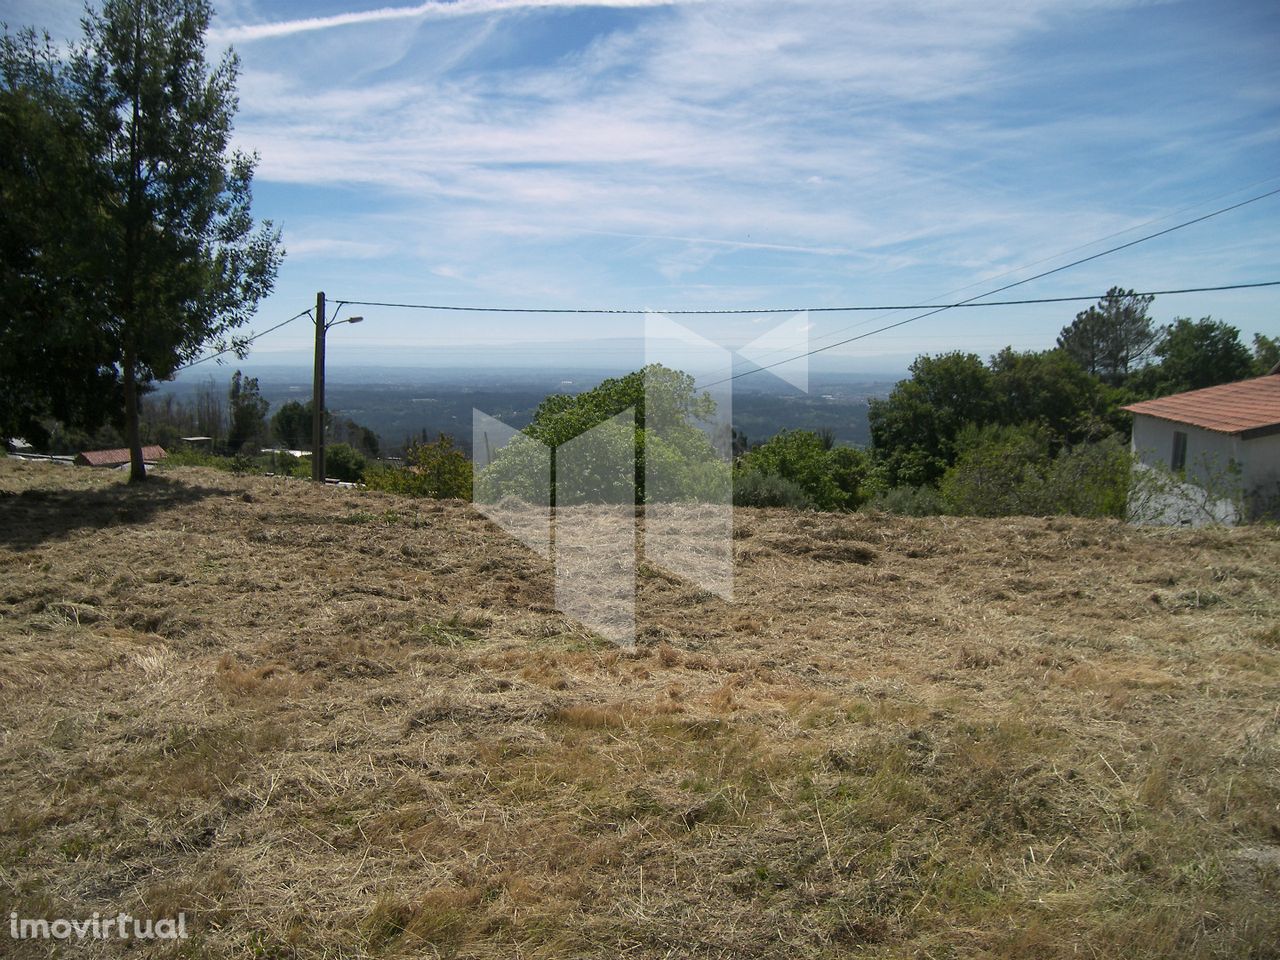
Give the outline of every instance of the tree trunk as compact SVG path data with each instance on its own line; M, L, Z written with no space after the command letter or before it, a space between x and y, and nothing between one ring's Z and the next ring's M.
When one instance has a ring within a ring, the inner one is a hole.
M123 317L123 378L126 436L130 452L130 484L141 483L147 479L140 438L135 340L132 325L137 323L136 300L141 207L142 164L138 134L141 118L141 92L142 70L139 62L142 56L142 10L139 2L133 9L133 83L131 94L132 123L129 128L130 175L128 180L127 215L125 238L125 293Z
M140 437L138 397L134 354L130 347L124 351L123 378L126 430L126 435L130 453L130 483L140 483L147 479Z

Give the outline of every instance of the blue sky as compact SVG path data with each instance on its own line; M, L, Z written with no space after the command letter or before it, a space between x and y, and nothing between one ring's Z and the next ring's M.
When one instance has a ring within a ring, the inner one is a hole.
M969 295L1280 186L1280 9L1275 3L882 2L461 0L398 7L355 0L288 3L222 0L212 47L234 46L243 60L236 142L260 153L255 211L283 226L288 258L254 325L259 330L304 308L321 288L334 298L505 306L776 307L915 302ZM1102 292L1111 285L1152 289L1280 279L1279 196L1159 240L1019 288L1010 297ZM330 357L415 358L423 347L637 336L641 319L427 314L362 306L367 323L330 333ZM1045 347L1083 304L948 312L833 352L853 370L884 354ZM1280 289L1160 298L1155 318L1213 315L1253 332L1280 333ZM43 1L0 3L5 19L72 34L79 4ZM307 361L310 332L302 321L254 345L258 361ZM747 316L690 324L730 346L753 340L773 320ZM815 313L809 335L816 347L871 316Z

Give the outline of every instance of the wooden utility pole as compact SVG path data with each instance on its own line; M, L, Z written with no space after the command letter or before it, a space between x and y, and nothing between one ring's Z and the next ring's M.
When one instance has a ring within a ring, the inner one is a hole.
M324 291L316 294L314 371L313 375L312 474L313 481L323 483L325 478L324 422L325 370L326 301Z

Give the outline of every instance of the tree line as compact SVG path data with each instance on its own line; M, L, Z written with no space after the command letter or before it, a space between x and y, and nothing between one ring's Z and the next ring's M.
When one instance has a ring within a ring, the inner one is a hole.
M309 451L313 441L312 402L287 401L268 416L270 404L261 394L258 379L235 370L227 388L219 388L211 377L197 387L192 396L185 400L173 394L143 396L140 402L139 433L144 445L160 445L171 453L190 446L183 439L201 437L202 450L218 457L255 457L263 447L275 445L290 450ZM76 453L84 450L122 447L126 441L119 427L108 423L91 433L52 421L43 449L56 454ZM324 428L327 444L348 446L362 457L377 459L381 454L381 441L376 432L350 418L337 416L327 408L324 413ZM346 459L343 451L338 452L339 461Z
M846 453L805 430L781 435L744 454L739 463L739 503L759 505L810 505L830 510L864 505L906 513L1123 515L1132 472L1127 443L1132 420L1121 408L1137 401L1266 374L1280 362L1280 338L1255 335L1251 349L1242 342L1239 329L1211 317L1175 319L1167 325L1155 325L1148 312L1154 298L1115 287L1061 330L1055 348L1039 351L1002 350L987 359L964 351L919 356L888 397L870 403L871 447Z
M546 454L592 431L596 438L584 454L613 462L634 456L634 472L614 492L640 503L665 494L646 489L646 464L659 457L678 497L713 500L726 492L730 475L735 505L833 510L873 509L910 514L1068 514L1086 516L1124 516L1131 491L1130 418L1121 408L1135 401L1267 373L1280 361L1280 339L1260 335L1246 348L1237 329L1219 320L1179 318L1159 327L1150 318L1151 299L1115 287L1063 328L1054 348L1038 351L1002 350L987 359L962 351L918 357L888 396L870 403L871 445L865 448L838 445L829 431L786 430L759 444L733 431L731 463L719 460L706 430L715 406L687 374L654 365L573 395L550 395L536 410L531 425L472 480L472 464L449 436L411 444L403 466L371 465L362 476L371 486L411 495L499 500L505 496L546 497L546 470L553 472L550 494L580 497L573 480L553 476L559 460ZM610 493L587 468L596 497ZM635 412L629 421L617 420L627 409Z
M732 438L732 491L736 505L841 510L868 508L900 513L1125 515L1134 470L1127 443L1132 419L1121 408L1136 401L1268 373L1280 360L1280 339L1257 334L1250 350L1235 327L1213 318L1178 318L1160 327L1149 316L1153 298L1116 287L1063 328L1053 349L1034 351L1002 350L987 359L964 351L919 356L888 396L870 403L871 444L865 448L838 445L829 431L786 430L756 445L735 431ZM661 455L678 488L694 499L719 490L714 451L696 426L713 412L709 397L699 396L687 375L655 365L574 396L551 396L537 409L530 428L477 478L477 494L492 497L538 489L546 458L540 447L556 447L634 407L635 425L609 428L619 436L600 440L603 453L630 446L635 452L634 498L645 501L645 460ZM421 445L415 455L425 461L448 460L460 477L466 455L448 445ZM466 495L460 484L444 495ZM653 429L654 415L667 427Z

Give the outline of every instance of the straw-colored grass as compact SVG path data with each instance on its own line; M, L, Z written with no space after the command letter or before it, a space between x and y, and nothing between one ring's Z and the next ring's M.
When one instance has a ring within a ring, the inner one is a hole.
M555 610L551 568L462 503L425 501L184 467L134 490L117 474L0 460L0 913L50 917L187 915L191 938L175 945L92 944L85 953L204 957L658 958L663 957L1280 957L1280 542L1274 530L1135 530L1116 523L1054 519L923 519L738 511L735 603L726 603L647 564L640 567L637 648L616 649ZM9 941L6 921L0 955L47 956L49 945Z

